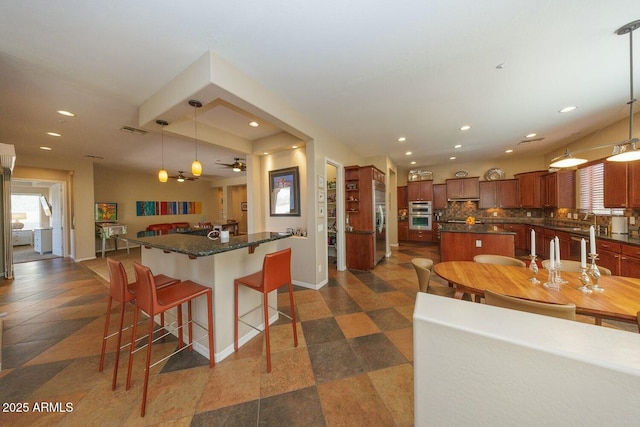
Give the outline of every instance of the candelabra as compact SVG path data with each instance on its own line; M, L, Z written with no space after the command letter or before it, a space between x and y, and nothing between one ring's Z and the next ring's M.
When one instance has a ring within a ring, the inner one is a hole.
M553 267L549 267L548 270L548 278L547 282L543 283L544 288L554 289L558 289L560 288L560 284L557 280L557 276L558 270L555 266Z
M555 265L556 269L555 282L559 285L566 284L569 282L568 281L562 278L561 275L561 261L556 261Z
M590 294L593 292L589 285L590 285L590 281L589 276L587 272L588 270L586 266L585 267L581 267L580 280L582 284L582 286L578 287L579 288L577 289L586 294Z
M594 253L590 253L589 255L591 262L589 269L589 274L593 281L591 288L593 292L603 292L604 288L600 287L598 284L601 274L596 264L596 261L598 254Z
M536 277L538 273L539 270L536 261L536 255L530 255L531 262L529 267L533 274L533 276L528 280L533 284L539 284L540 282Z

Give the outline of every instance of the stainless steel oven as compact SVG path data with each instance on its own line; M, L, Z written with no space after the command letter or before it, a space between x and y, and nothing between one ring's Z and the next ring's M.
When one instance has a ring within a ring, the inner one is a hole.
M409 201L409 210L408 215L433 215L432 208L432 201Z
M410 201L409 204L409 214L408 212L409 226L409 230L432 230L432 201Z

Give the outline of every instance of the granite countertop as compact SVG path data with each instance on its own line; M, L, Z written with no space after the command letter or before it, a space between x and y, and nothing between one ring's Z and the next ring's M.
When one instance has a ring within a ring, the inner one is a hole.
M471 225L455 223L440 223L440 232L468 233L487 234L508 234L515 235L517 232L506 230L497 224L477 224Z
M243 248L253 246L257 246L262 243L268 242L290 237L291 235L286 233L270 232L257 233L230 237L228 243L223 243L218 239L213 240L206 237L206 235L198 235L181 233L159 234L152 232L140 232L136 238L122 236L121 238L130 242L145 246L188 255L191 257L201 257Z

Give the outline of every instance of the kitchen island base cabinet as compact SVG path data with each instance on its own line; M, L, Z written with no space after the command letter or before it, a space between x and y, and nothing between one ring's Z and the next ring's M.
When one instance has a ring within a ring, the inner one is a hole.
M214 315L214 335L215 361L218 362L234 353L234 279L253 273L262 269L264 255L289 247L286 240L266 242L254 247L253 254L246 248L237 249L192 259L188 255L174 252L165 253L162 249L142 247L141 264L148 266L154 274L164 274L184 280L190 280L212 288ZM204 298L198 298L193 303L194 329L194 340L206 334L206 331L196 323L206 325L207 304ZM239 312L244 313L261 304L262 295L249 289L240 289L239 290ZM259 333L241 322L239 328L239 345L243 345ZM264 325L262 310L255 310L243 319L259 329ZM208 347L206 339L195 343L194 347L197 352L208 358ZM176 320L176 309L166 313L166 324ZM272 292L269 296L269 305L277 307L277 292ZM279 318L275 310L269 321L271 324ZM186 309L185 311L183 322L186 322Z
M482 254L491 254L515 257L515 243L514 234L493 234L477 233L447 232L441 229L440 236L440 245L441 261L473 261L474 256Z
M364 271L369 271L375 267L374 256L374 247L373 245L374 233L346 233L346 262L347 268Z

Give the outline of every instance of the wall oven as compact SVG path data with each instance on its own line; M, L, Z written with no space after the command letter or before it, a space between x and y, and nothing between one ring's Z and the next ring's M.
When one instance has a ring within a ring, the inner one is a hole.
M408 217L410 230L425 230L427 231L432 230L432 201L411 201L409 204L409 212Z

